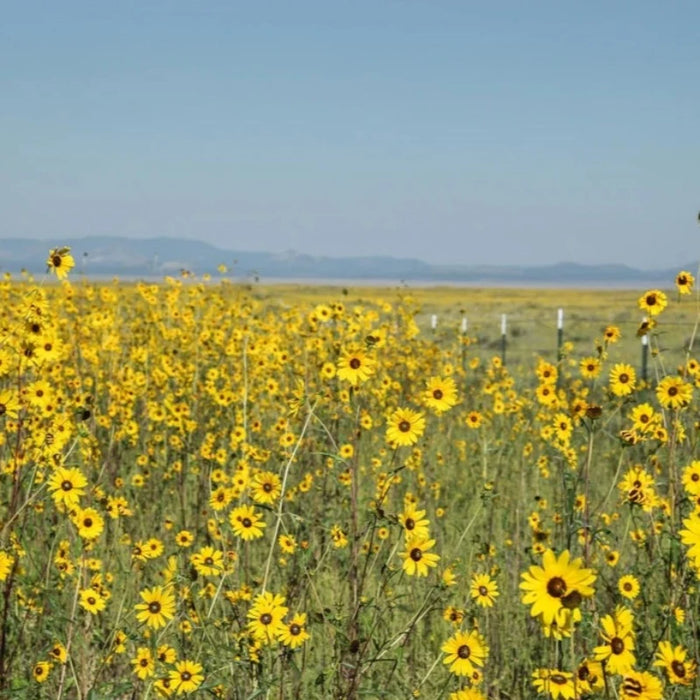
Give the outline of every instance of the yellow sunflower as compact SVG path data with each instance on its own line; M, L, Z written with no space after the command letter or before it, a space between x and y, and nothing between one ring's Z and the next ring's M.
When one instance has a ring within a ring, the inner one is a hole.
M661 313L667 305L668 301L665 293L659 290L649 290L640 297L638 301L639 308L647 313L651 316L655 316Z
M459 676L467 676L473 674L475 667L482 667L488 655L489 650L483 637L476 629L468 633L458 632L445 642L441 648L446 655L442 662L451 666L449 671Z
M548 548L543 555L543 566L531 566L528 572L522 573L520 587L524 591L522 602L527 605L532 605L530 613L533 617L541 614L544 625L551 625L561 608L572 609L579 607L582 598L592 596L594 592L593 584L596 578L595 570L584 568L580 558L572 560L569 550L564 550L558 558L552 550Z
M386 432L386 438L389 443L396 446L406 446L415 444L422 435L425 429L425 419L423 413L407 408L399 408L393 412L388 421Z

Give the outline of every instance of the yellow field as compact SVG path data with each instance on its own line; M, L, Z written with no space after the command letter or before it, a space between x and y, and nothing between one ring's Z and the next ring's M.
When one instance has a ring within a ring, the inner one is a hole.
M696 693L700 549L700 461L696 461L700 369L691 349L698 315L698 298L671 290L617 291L251 286L219 281L165 279L161 284L72 281L57 283L5 280L0 288L3 314L0 353L0 697L17 698L412 698L464 700L592 697L690 700ZM648 382L642 381L639 324L650 317ZM502 364L500 323L508 313L506 365ZM557 308L564 308L564 345L557 349ZM63 277L65 257L52 266Z

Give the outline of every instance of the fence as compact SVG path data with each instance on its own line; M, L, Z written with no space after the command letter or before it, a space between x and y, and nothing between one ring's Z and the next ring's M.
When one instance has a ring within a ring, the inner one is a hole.
M522 361L528 356L538 355L555 362L562 362L566 340L578 341L574 351L581 356L595 354L593 340L595 333L610 325L619 327L625 340L621 344L620 357L615 360L638 364L641 379L648 382L650 370L650 335L639 331L648 321L647 316L637 320L612 321L608 319L576 316L575 321L576 329L587 325L597 330L584 336L590 343L587 348L581 348L582 337L579 331L568 339L564 307L556 310L556 317L549 321L541 315L530 317L520 314L512 315L500 313L500 333L496 334L499 323L498 315L480 316L476 324L469 316L462 316L457 325L452 317L441 319L436 313L430 314L430 330L436 337L457 330L461 336L473 336L473 345L482 350L496 351L504 364ZM693 342L692 324L665 320L660 334L655 335L655 356L662 352L674 362L684 362ZM536 330L538 342L535 346L528 342L523 328L529 326ZM679 333L679 329L686 329L687 334ZM636 357L629 352L636 353Z

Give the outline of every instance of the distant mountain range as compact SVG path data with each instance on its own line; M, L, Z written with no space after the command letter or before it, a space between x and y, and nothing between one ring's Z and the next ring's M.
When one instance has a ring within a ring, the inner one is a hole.
M620 264L584 265L571 262L534 266L482 265L443 265L429 264L416 259L383 256L331 257L316 256L294 252L274 253L225 250L212 245L191 240L162 237L141 240L116 237L85 237L58 241L52 244L44 240L12 238L0 239L0 271L17 273L24 269L34 274L45 272L48 249L53 246L69 246L76 261L75 275L83 273L89 277L114 276L133 278L148 278L177 275L184 269L198 275L206 273L216 274L219 264L226 264L229 277L250 281L301 280L341 280L401 282L525 285L550 285L671 286L680 268L643 270ZM698 263L689 264L685 269L695 272Z

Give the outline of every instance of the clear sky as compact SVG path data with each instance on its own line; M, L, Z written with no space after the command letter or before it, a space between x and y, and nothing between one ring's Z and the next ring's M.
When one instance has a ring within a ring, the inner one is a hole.
M138 1L11 1L3 3L0 40L0 237L27 236L60 241L63 236L104 235L193 237L235 250L296 251L321 255L392 255L434 262L527 264L575 261L583 263L622 262L644 268L687 264L700 258L700 2L680 2L428 0Z

